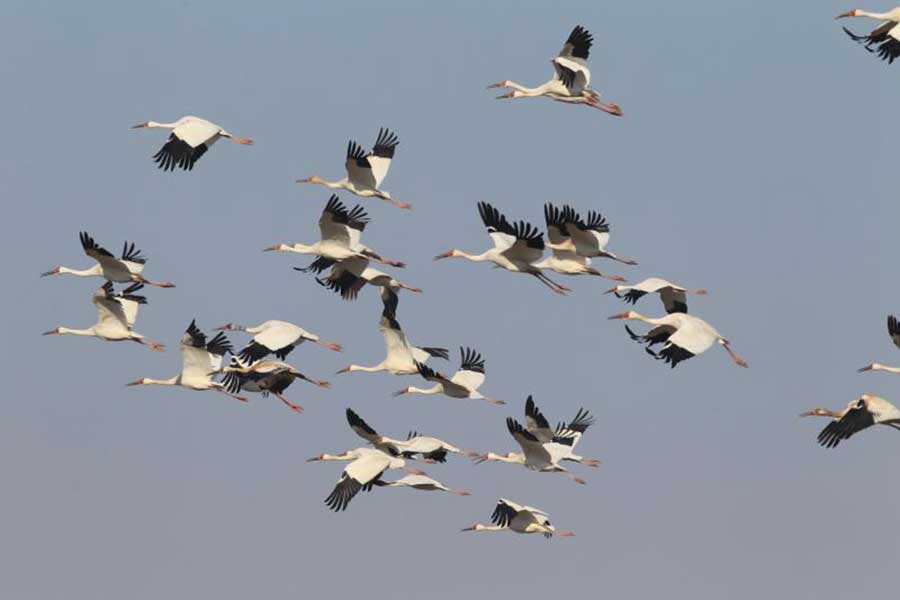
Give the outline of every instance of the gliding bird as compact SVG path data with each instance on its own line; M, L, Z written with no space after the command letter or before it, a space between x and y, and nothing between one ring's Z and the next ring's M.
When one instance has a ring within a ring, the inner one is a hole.
M863 10L854 9L837 16L836 19L848 17L866 17L882 21L877 28L866 35L860 36L853 33L844 26L843 31L853 40L863 45L866 50L891 64L900 54L900 14L900 6L884 13L876 13ZM877 46L877 50L873 50L872 45Z
M93 294L92 301L97 308L98 320L94 326L86 329L75 329L60 327L47 331L42 335L67 334L83 336L92 336L107 341L120 341L127 340L136 342L148 347L153 350L162 351L165 346L148 340L132 329L136 319L139 306L147 303L145 296L134 294L144 286L139 283L133 284L122 292L114 293L112 282L108 281Z
M225 374L222 383L226 390L234 394L244 391L261 393L265 397L270 393L295 412L303 412L303 407L286 399L282 394L296 379L304 380L322 388L330 388L330 382L311 379L290 365L278 360L262 359L248 365L241 362L238 358L233 356L229 367L222 369Z
M428 395L441 393L452 398L462 398L484 400L495 405L503 405L504 401L492 399L481 394L478 390L485 380L485 371L484 360L479 353L471 348L464 348L460 347L461 364L459 370L449 378L421 363L417 363L418 374L427 380L436 383L433 387L425 389L409 386L394 393L394 396L415 393Z
M446 258L463 258L475 262L491 262L496 266L512 272L525 273L533 276L556 293L565 295L570 289L555 282L547 277L536 264L542 257L545 246L543 235L538 229L529 223L522 221L512 224L495 208L486 202L479 202L478 207L480 216L494 244L492 248L478 255L469 254L457 249L451 249L435 257L435 261Z
M830 417L834 419L822 430L817 439L821 446L828 448L834 448L843 440L848 439L856 433L877 424L885 425L900 430L900 410L891 403L877 396L863 394L859 399L849 402L844 410L840 411L818 408L804 412L800 416L817 416Z
M248 327L233 323L228 323L213 330L216 331L242 331L247 333L254 334L252 341L237 354L243 363L252 363L261 359L270 354L274 354L278 358L283 360L297 346L305 341L309 341L334 351L342 351L341 345L321 339L318 335L311 333L292 323L276 320L268 320L256 326Z
M335 512L346 510L350 502L361 490L370 491L375 483L386 470L393 469L398 469L414 475L426 475L423 471L406 466L402 458L391 456L380 450L371 448L358 448L339 455L323 454L310 458L307 462L318 461L352 461L344 469L338 482L331 493L325 500L326 505Z
M505 80L488 86L488 88L514 88L511 92L498 96L498 99L546 96L557 101L575 104L584 104L616 116L622 116L622 110L614 103L605 103L600 101L600 95L590 87L591 76L587 61L593 41L592 35L579 24L573 29L558 56L551 60L554 70L553 79L535 88L529 88L510 80Z
M188 171L193 169L194 165L219 138L225 138L242 145L253 145L252 140L231 134L218 125L204 119L193 116L185 116L172 123L161 123L153 121L148 121L132 126L132 129L147 128L160 128L173 130L164 146L152 157L161 170L168 171L178 168Z
M361 234L370 220L364 210L358 205L349 210L336 196L332 195L322 212L318 222L320 239L311 245L299 243L289 244L277 244L262 249L266 251L289 252L304 254L312 254L332 263L353 258L363 258L375 260L391 266L402 268L404 263L384 258L360 242Z
M86 255L95 260L97 264L88 269L80 270L59 266L42 274L41 277L62 274L69 274L82 277L100 277L115 283L140 283L165 288L176 287L172 283L150 281L142 275L147 259L136 247L134 243L125 242L121 257L117 258L104 248L98 245L88 233L83 231L79 235L80 242Z
M246 398L229 392L223 384L214 380L214 376L221 372L223 356L232 350L231 344L221 331L209 341L193 319L179 343L182 362L181 374L163 380L143 378L128 384L128 386L147 385L178 386L197 391L215 391L246 403Z
M633 311L628 312L614 315L608 319L638 320L655 326L646 335L636 335L626 324L626 330L632 339L646 345L645 350L656 359L663 360L673 368L683 361L704 352L717 343L725 349L735 364L746 368L748 364L731 349L729 341L704 320L684 313L671 313L659 318L650 318ZM661 350L657 352L653 350L653 346L660 343L664 344Z
M411 209L411 204L395 200L388 192L380 189L381 184L388 173L396 148L399 142L397 136L388 129L381 128L372 150L367 155L361 146L352 140L348 144L345 165L348 177L337 181L327 181L315 175L297 181L297 183L311 183L323 185L332 189L344 189L362 197L375 197L385 200L402 209Z
M438 357L448 361L449 357L448 351L444 348L424 347L417 347L410 344L396 319L389 315L383 315L379 324L379 330L385 341L387 357L375 366L363 366L352 364L340 370L338 374L358 371L367 372L387 371L395 375L410 375L419 373L415 363L423 363L432 357Z
M475 524L461 531L502 531L506 530L522 534L539 533L550 539L554 534L561 537L568 537L575 536L574 532L569 531L557 532L551 524L547 513L539 509L525 505L521 505L500 497L491 518L492 525Z
M701 289L691 290L660 278L651 277L632 285L617 285L604 293L614 293L616 297L622 299L627 303L634 304L646 294L659 294L660 298L667 313L688 313L686 294L701 295L706 295L708 291Z

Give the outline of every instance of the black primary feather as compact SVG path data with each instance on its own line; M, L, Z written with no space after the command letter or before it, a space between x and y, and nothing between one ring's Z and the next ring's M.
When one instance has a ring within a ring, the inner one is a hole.
M372 151L372 154L381 158L393 158L396 148L399 143L397 135L385 128L381 128L375 144Z
M485 373L485 362L481 355L474 349L467 347L460 347L461 363L461 370L471 371L481 373Z
M142 255L142 251L136 248L136 246L133 242L129 243L127 240L124 244L121 259L127 261L139 264L144 264L147 262L147 258Z

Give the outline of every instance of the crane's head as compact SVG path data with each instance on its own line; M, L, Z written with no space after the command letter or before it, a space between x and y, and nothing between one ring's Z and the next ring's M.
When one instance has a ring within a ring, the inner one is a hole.
M858 9L852 9L835 17L835 19L845 18L850 17L856 17L858 12Z
M620 319L621 320L632 320L640 318L641 316L640 314L634 311L629 311L621 313L615 314L607 318L610 320Z
M280 243L274 245L263 248L263 251L286 252L291 250L291 247L286 244Z
M311 176L301 179L296 180L296 183L308 183L321 184L325 181L320 177L316 175L311 175Z
M462 253L456 249L451 249L434 257L434 260L438 260L446 258L450 258L461 257Z
M58 266L48 271L41 274L41 277L51 276L53 275L57 275L61 273L61 267Z
M145 385L149 382L147 378L142 378L135 381L126 384L126 386L130 387L132 386Z
M48 335L57 335L61 333L61 327L57 327L53 329L43 333L41 334L45 336Z
M477 523L468 527L461 529L462 532L471 531L483 531L487 529L487 526Z

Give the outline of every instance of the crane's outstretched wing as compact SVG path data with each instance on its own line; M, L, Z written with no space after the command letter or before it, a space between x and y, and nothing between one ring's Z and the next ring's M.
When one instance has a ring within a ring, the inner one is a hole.
M450 381L463 387L471 391L477 390L483 383L485 379L485 362L480 353L469 347L460 347L461 364L460 368L452 377Z
M548 421L534 402L530 394L526 400L525 409L526 429L534 435L540 442L548 442L553 440L554 432L551 428Z
M900 321L893 315L889 315L887 319L888 331L890 337L895 346L900 347Z
M843 416L839 419L835 419L824 428L817 437L817 441L825 448L834 448L843 440L849 439L854 434L875 424L875 417L868 409L863 400L852 402Z
M868 35L860 36L853 33L844 26L843 31L853 40L863 45L867 51L877 55L880 59L885 60L890 64L900 55L900 28L897 21L885 21ZM872 48L873 45L877 45L877 49Z

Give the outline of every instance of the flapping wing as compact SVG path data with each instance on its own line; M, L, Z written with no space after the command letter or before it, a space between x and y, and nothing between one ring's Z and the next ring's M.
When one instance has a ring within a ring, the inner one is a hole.
M396 134L385 128L381 128L377 139L372 151L367 157L375 182L374 188L379 188L389 170L396 148L399 143Z
M140 305L147 304L147 300L145 296L135 293L143 289L144 285L140 283L135 283L130 286L120 293L115 296L121 306L126 319L127 326L130 328L134 326Z
M667 313L688 313L686 295L683 290L668 286L662 288L659 293L664 307Z
M526 401L525 407L526 427L540 442L548 442L553 439L554 433L548 421L534 402L530 394Z
M500 498L491 517L491 521L496 525L502 527L508 527L519 511L522 510L522 506L506 499Z
M451 382L446 376L439 372L432 369L421 362L415 361L416 368L420 376L429 381L444 384Z
M605 250L609 242L610 230L608 221L598 211L589 211L587 215L587 219L582 219L579 215L573 224L575 228L570 228L571 235L576 239L576 243L580 245L584 245L599 251Z
M463 387L471 391L477 390L483 383L485 379L485 362L480 353L473 349L460 347L461 363L460 369L453 375L450 381Z
M381 436L356 413L348 407L346 411L346 416L348 423L353 431L360 437L373 444L378 442L381 440Z
M444 360L449 360L449 354L448 349L436 347L417 347L413 346L410 348L414 360L424 363L430 358L440 358Z
M383 458L374 453L367 453L347 465L342 474L337 484L325 502L335 512L346 510L349 503L361 490L368 488L386 471L390 463L389 459L385 454Z
M890 337L892 341L896 347L900 348L900 321L893 315L889 315L887 319L888 331Z
M376 180L369 162L362 147L352 139L348 144L345 164L349 181L356 187L362 189L376 189Z
M398 321L394 317L383 315L379 325L379 330L385 339L386 351L388 356L394 355L401 356L405 355L410 357L410 360L414 360L409 343Z
M516 233L514 228L500 212L493 206L485 202L479 202L478 207L480 216L497 250L503 252L512 247L516 241Z
M875 424L874 416L868 409L864 401L860 400L853 402L841 419L835 419L825 427L817 437L818 442L825 448L834 448L843 440L849 439L854 434Z
M107 281L102 287L97 290L93 296L92 300L97 309L98 315L98 325L109 327L130 329L126 315L123 307L113 290L113 284Z

